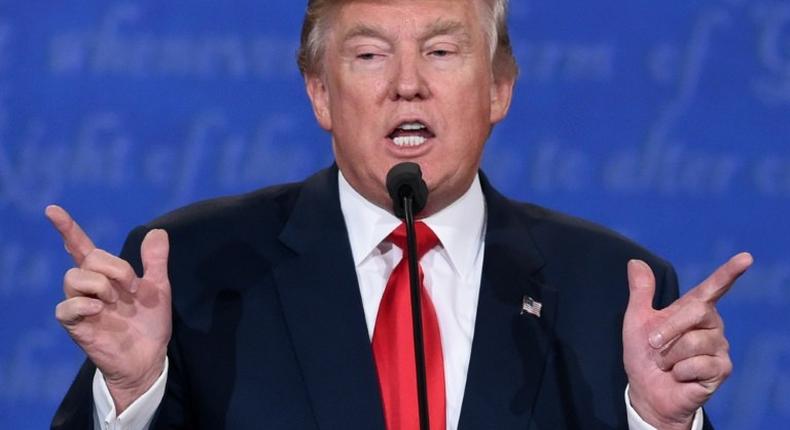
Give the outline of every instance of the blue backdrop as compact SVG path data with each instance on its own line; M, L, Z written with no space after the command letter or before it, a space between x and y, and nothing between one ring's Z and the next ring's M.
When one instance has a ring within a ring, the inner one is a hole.
M735 372L707 407L721 429L781 428L790 420L790 259L790 211L790 1L707 0L551 1L513 0L510 29L522 72L509 118L497 128L486 149L484 169L506 194L599 221L632 237L674 262L687 289L736 251L750 250L757 264L720 303L732 345ZM61 279L70 264L59 238L43 217L43 206L56 201L72 211L100 246L117 252L129 228L189 201L301 178L331 162L329 138L315 124L294 59L305 1L124 1L74 0L66 2L0 0L0 348L0 428L44 428L83 357L54 320L54 306L62 298Z

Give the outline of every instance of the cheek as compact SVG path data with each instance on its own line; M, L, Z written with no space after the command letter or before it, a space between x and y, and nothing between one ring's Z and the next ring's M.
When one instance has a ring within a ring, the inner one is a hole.
M445 94L454 99L452 107L459 118L463 118L466 121L473 120L477 123L478 118L485 116L485 121L489 122L489 115L491 107L491 82L488 76L489 70L479 66L459 76L446 85Z
M487 137L491 126L490 103L490 99L487 92L482 92L477 88L471 88L467 91L461 91L456 99L449 108L447 117L450 122L450 132L455 138L460 140L465 147L479 147Z
M331 95L331 113L335 129L335 134L344 135L362 135L371 134L381 120L382 114L378 101L380 90L374 82L361 81L356 83L339 82Z
M444 149L444 153L451 155L435 161L446 166L447 169L464 168L478 164L485 142L488 137L491 125L490 104L490 95L488 89L481 89L485 85L484 78L461 83L449 89L448 98L448 104L445 116L448 128L448 147Z

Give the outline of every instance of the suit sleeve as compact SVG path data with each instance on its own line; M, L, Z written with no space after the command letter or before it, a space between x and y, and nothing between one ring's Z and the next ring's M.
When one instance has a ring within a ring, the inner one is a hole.
M91 361L86 359L56 412L51 424L51 428L60 430L71 429L89 429L93 427L93 405L92 382L96 369Z

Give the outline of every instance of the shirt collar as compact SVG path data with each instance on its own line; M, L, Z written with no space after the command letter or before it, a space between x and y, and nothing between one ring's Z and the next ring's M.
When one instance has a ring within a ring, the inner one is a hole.
M470 188L458 199L446 208L422 220L435 232L448 256L451 264L458 274L465 276L473 268L483 239L485 219L485 203L478 175L476 175ZM402 221L389 212L367 200L355 190L339 171L338 176L340 203L347 229L354 262L357 267L377 250L378 246Z

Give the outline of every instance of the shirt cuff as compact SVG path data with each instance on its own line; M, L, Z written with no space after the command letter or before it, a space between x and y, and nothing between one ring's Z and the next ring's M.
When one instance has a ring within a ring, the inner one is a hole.
M117 417L114 403L101 371L97 368L94 376L92 385L94 404L94 428L105 430L147 430L153 417L164 395L169 365L169 361L166 356L162 373L151 387Z
M625 396L624 398L626 406L628 426L629 430L656 430L656 428L645 422L638 414L631 405L629 393L630 383L625 390ZM691 430L702 430L703 426L703 411L700 406L695 413L691 428Z

